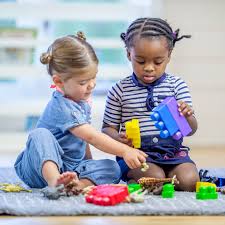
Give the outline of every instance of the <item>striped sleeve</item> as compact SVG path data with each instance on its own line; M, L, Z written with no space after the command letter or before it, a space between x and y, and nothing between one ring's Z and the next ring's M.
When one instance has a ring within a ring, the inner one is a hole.
M177 77L175 81L175 88L174 86L175 93L175 97L177 101L183 101L187 103L188 105L192 107L193 106L192 101L191 95L189 89L187 85L181 78Z
M121 109L122 95L122 87L119 82L118 84L117 82L109 91L107 97L105 109L103 121L106 124L115 126L119 126L121 123L122 107Z

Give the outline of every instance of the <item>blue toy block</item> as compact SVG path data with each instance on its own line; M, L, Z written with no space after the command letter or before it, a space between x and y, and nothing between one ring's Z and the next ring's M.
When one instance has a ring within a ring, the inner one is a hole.
M179 110L178 112L178 107L176 99L173 97L167 97L162 103L155 108L154 108L152 113L151 114L151 119L158 122L155 123L156 129L157 127L160 131L160 136L163 138L168 138L166 137L171 136L176 140L178 140L184 136L186 136L192 131L185 117L180 115Z
M217 187L221 187L225 186L225 178L217 178L217 179L216 183L215 183Z
M155 125L160 131L160 135L162 138L166 138L170 136L173 136L178 130L179 132L179 128L176 123L174 119L167 106L163 104L160 104L160 105L153 109L153 111L151 114L151 119L155 121L157 121Z
M161 103L167 105L170 111L173 116L174 120L176 121L177 125L178 126L180 131L183 136L187 136L192 130L187 121L185 117L179 114L181 113L178 111L178 107L176 99L173 97L168 97Z

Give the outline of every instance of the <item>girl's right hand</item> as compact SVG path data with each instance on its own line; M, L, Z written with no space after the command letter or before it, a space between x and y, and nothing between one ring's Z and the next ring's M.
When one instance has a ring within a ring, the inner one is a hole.
M132 140L127 138L127 136L125 132L122 132L118 134L118 138L117 139L118 141L127 145L131 147L134 146L132 144Z
M123 157L124 161L125 161L129 168L133 169L141 167L142 163L146 162L146 157L149 156L142 151L137 149L131 148L130 148L124 152Z

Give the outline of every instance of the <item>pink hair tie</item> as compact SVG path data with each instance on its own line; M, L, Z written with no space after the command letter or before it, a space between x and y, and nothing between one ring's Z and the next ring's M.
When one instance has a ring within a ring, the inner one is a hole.
M50 87L51 88L56 88L56 85L55 84L51 84Z
M51 83L50 88L55 88L55 89L63 94L64 94L64 93L61 88L60 88L54 84L52 84Z

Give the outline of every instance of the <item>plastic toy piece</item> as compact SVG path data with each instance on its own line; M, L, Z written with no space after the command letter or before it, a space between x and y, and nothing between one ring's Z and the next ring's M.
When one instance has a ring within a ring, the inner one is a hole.
M200 187L206 187L211 186L216 188L216 185L214 183L206 182L196 182L196 192L199 192Z
M157 121L155 125L160 131L161 129L160 135L162 138L166 138L170 136L173 136L177 131L178 133L179 129L173 117L168 108L165 104L160 104L160 105L153 109L153 111L151 114L151 119L155 121Z
M60 198L62 196L67 196L66 192L65 191L64 185L62 184L60 185L59 185L55 187L50 187L48 186L42 189L41 188L41 193L43 193L44 197L45 197L52 200L56 200Z
M136 183L130 183L132 184L128 184L128 192L131 193L135 192L139 190L141 191L142 189L141 185Z
M160 183L165 183L167 182L176 183L178 184L179 182L176 177L175 175L173 178L157 178L147 177L143 177L138 180L138 182L142 187L147 188L155 184Z
M140 148L141 146L141 141L140 130L139 123L138 119L132 119L132 120L125 123L126 132L127 138L132 140L132 144L134 147L135 148ZM141 170L142 172L146 172L149 168L148 164L146 163L142 163Z
M204 170L202 168L199 172L200 181L208 182L213 183L218 187L224 187L225 185L225 178L223 177L224 178L220 177L216 177L207 175L209 171L208 170Z
M173 198L174 196L174 191L175 193L174 186L175 185L171 184L167 183L169 184L165 184L163 185L162 196L164 198Z
M172 177L174 178L155 178L147 177L143 177L138 180L138 182L144 190L145 189L149 191L147 192L152 192L157 195L161 194L162 190L162 187L164 183L172 183L172 186L174 183L177 184L180 182L176 179L176 176Z
M127 199L128 203L129 202L137 203L144 202L144 196L147 192L147 190L143 191L143 190L140 184L134 183L130 183L132 184L128 184L129 197Z
M141 171L144 172L145 172L149 169L149 165L146 163L142 163L141 167Z
M112 206L120 203L126 201L129 195L127 186L123 185L101 185L97 186L94 186L90 192L86 194L85 200L86 198L86 202L98 205L105 206Z
M218 193L216 191L216 187L210 186L202 186L199 188L199 192L196 193L196 199L201 200L209 200L218 199Z
M139 148L141 147L141 143L140 130L139 123L138 119L132 119L132 121L129 121L125 123L126 133L126 134L128 138L128 139L132 139L132 143L134 147L135 148Z
M207 175L209 171L208 170L200 169L199 172L200 181L203 182L208 182L216 184L215 183L217 182L218 178L214 176L211 176Z
M180 139L184 136L186 136L192 131L187 121L184 116L181 116L178 110L178 106L175 98L173 97L167 97L160 105L153 109L153 111L150 116L152 120L157 121L155 125L160 131L160 135L162 138L166 138L170 136L172 136L175 140L179 140Z
M42 189L41 190L42 194L43 192L43 196L47 198L52 200L56 200L60 198L62 196L66 196L79 195L81 193L85 193L86 189L87 188L81 189L77 189L77 185L76 181L73 180L66 184L67 185L61 184L54 187L50 187L48 186Z
M222 193L220 194L225 194L225 186L221 187L217 187L216 190L216 191Z
M18 184L1 183L0 183L0 190L7 192L19 192L23 191L27 192L31 192L33 191L24 188Z
M174 120L175 120L177 125L179 128L179 130L183 136L187 136L192 130L189 125L185 117L180 115L179 110L178 112L178 107L176 99L173 97L167 97L163 102L163 104L166 104L169 110L173 116Z
M225 178L217 178L217 179L216 183L215 183L217 187L221 187L225 186Z
M142 192L141 190L137 190L137 191L131 193L127 199L128 202L139 203L144 202L144 196L148 191L146 190Z

